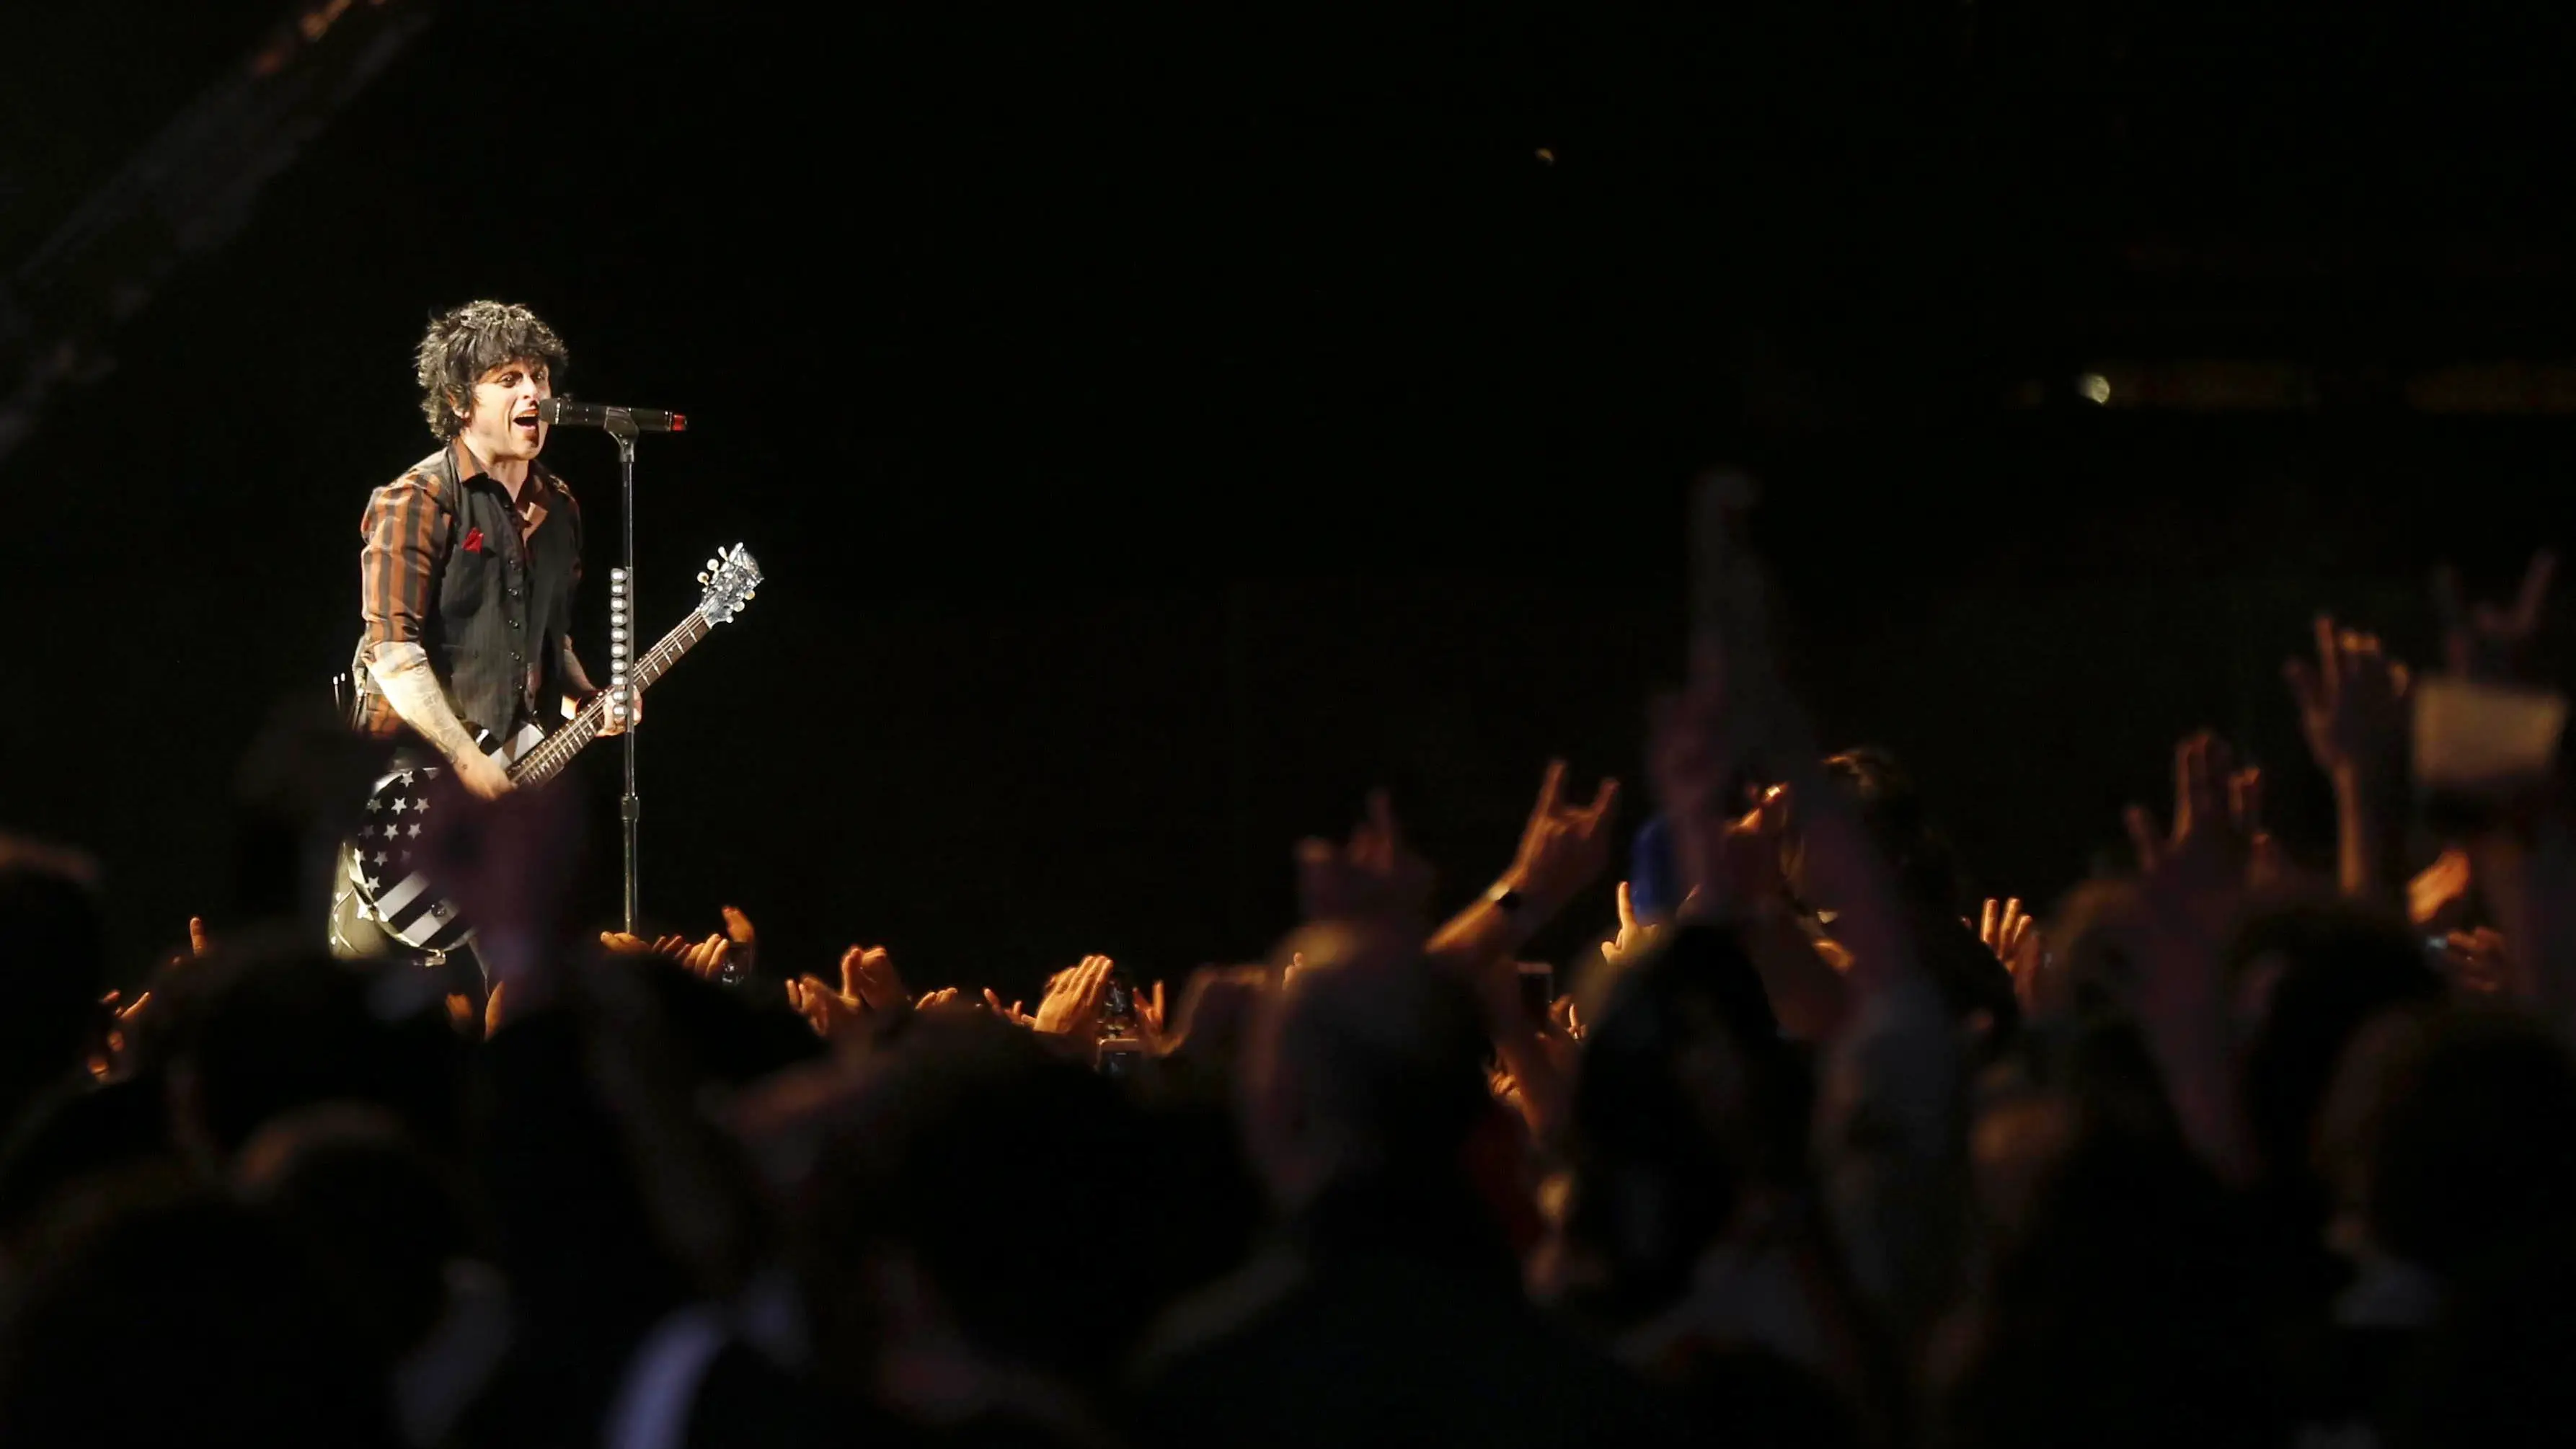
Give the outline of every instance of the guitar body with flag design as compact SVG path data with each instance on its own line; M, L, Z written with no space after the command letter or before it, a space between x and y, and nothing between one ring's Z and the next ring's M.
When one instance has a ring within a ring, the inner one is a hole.
M430 953L452 950L471 939L473 928L425 871L415 866L431 803L429 786L446 768L440 763L403 765L380 778L371 789L360 828L347 845L348 875L365 917L405 946ZM758 564L739 543L710 562L700 602L677 627L635 661L629 673L630 688L640 693L717 625L735 620L763 579ZM599 735L608 720L609 691L601 691L551 734L529 724L507 740L469 722L476 748L504 767L515 788L533 788L550 780Z

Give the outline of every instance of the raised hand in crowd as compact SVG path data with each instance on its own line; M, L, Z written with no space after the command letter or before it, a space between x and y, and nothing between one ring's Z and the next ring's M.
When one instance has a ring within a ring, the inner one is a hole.
M887 948L853 946L844 951L840 966L844 994L868 1010L878 1012L895 1011L912 998Z
M1786 903L1790 892L1781 866L1791 807L1790 789L1776 782L1759 790L1749 802L1729 794L1730 785L1746 762L1743 752L1747 730L1736 720L1722 680L1711 675L1678 695L1657 699L1650 718L1648 749L1656 795L1670 824L1681 881L1682 902L1677 915L1753 919Z
M649 939L625 931L603 930L598 935L599 944L611 954L622 956L660 956L678 961L694 944L690 938L676 933L668 933Z
M2528 681L2537 665L2535 645L2555 569L2555 552L2542 548L2530 560L2511 604L2502 606L2482 602L2472 605L2465 603L2456 571L2446 564L2435 573L2434 606L2443 635L2445 668L2456 677L2484 682L2515 683Z
M1821 1043L1834 1035L1850 1013L1849 952L1829 939L1811 938L1792 915L1791 894L1781 861L1788 841L1791 793L1786 785L1770 785L1745 806L1727 794L1727 783L1744 763L1744 752L1756 732L1729 698L1721 659L1707 649L1698 676L1682 694L1657 700L1650 718L1649 752L1657 794L1671 828L1684 894L1679 915L1727 921L1738 929L1766 988L1783 1033L1798 1040Z
M2158 902L2181 913L2180 919L2214 947L2244 898L2254 854L2254 835L2238 809L2244 799L2230 746L2206 730L2188 737L2176 746L2174 761L2174 801L2170 829L2159 829L2152 810L2132 804L2122 817L2144 881L2154 889Z
M1159 978L1146 987L1137 989L1132 996L1137 1033L1151 1051L1159 1055L1169 1049L1170 1041L1166 1031L1166 1005L1164 984Z
M725 934L712 933L699 941L677 934L666 934L648 942L637 936L621 931L602 931L599 936L600 944L613 954L631 956L659 956L672 960L700 979L714 980L725 974L732 957L733 943Z
M2055 1003L2046 982L2048 958L2037 923L2024 910L2018 897L2004 900L1986 899L1979 920L1974 923L1981 941L2012 976L2015 996L2025 1014L2042 1011Z
M993 1015L1013 1025L1033 1029L1036 1019L1025 1012L1024 1001L1015 1000L1006 1006L992 988L983 988L984 1001L987 1008Z
M124 1001L122 991L111 989L99 999L104 1019L97 1050L91 1053L87 1065L92 1077L103 1082L123 1076L130 1066L131 1044L137 1032L143 1028L156 994L146 987L130 1002ZM208 956L215 947L202 917L191 917L187 924L188 946L184 951L173 952L162 961L160 971L164 977Z
M2464 847L2454 844L2445 846L2435 859L2409 881L2407 889L2407 913L2410 923L2422 929L2446 929L2460 922L2471 902L2474 880L2470 854Z
M818 1036L826 1040L847 1042L853 1039L867 1013L855 996L844 990L835 990L813 975L808 974L785 982L784 987L790 1007L805 1019Z
M1295 854L1301 911L1308 921L1375 919L1395 922L1417 931L1427 928L1435 872L1407 845L1385 790L1372 790L1367 798L1365 815L1343 844L1312 838L1299 842Z
M691 974L705 980L715 980L727 973L732 947L731 942L723 935L712 933L703 940L688 944L674 954L674 958Z
M2319 614L2314 621L2316 659L2291 658L2284 667L2310 754L2321 770L2338 781L2350 775L2376 779L2402 770L2410 673L2403 664L2389 657L2377 635L2341 628L2330 615Z
M1566 761L1553 758L1546 767L1536 802L1526 821L1513 858L1491 887L1477 900L1434 933L1427 948L1434 959L1469 974L1498 1022L1520 1017L1514 952L1608 867L1619 782L1604 777L1589 804L1570 804L1564 797Z
M2260 767L2249 765L2234 769L2227 784L2231 822L2246 841L2248 850L2247 885L2256 893L2274 896L2305 894L2326 888L2326 884L2295 864L2265 823L2266 778Z
M1566 762L1551 759L1512 861L1499 880L1498 887L1520 893L1541 918L1553 915L1606 871L1613 844L1619 781L1606 777L1600 781L1588 805L1565 799Z
M2012 967L2020 956L2026 944L2036 941L2032 918L2024 911L2020 898L2001 899L1987 898L1976 926L1981 941L2006 967Z
M1545 1139L1559 1131L1568 1119L1572 1086L1568 1071L1540 1040L1547 1028L1545 1015L1523 1004L1518 949L1543 925L1607 870L1618 790L1617 780L1603 778L1589 804L1570 804L1565 797L1566 761L1551 759L1511 862L1482 897L1443 926L1426 946L1432 961L1466 981L1480 1004L1497 1054L1518 1087L1518 1104L1533 1133Z
M1641 920L1634 909L1630 883L1622 879L1616 887L1617 928L1614 935L1601 944L1600 953L1605 964L1615 968L1636 959L1654 947L1665 932L1665 923Z
M839 961L840 986L836 989L811 973L785 983L788 1002L822 1037L847 1039L849 1029L865 1016L896 1012L909 1007L912 1001L886 947L849 946Z
M2124 819L2140 864L2140 926L2134 943L2140 972L2131 1006L2164 1073L2168 1092L2194 1145L2221 1174L2239 1178L2251 1171L2250 1149L2239 1113L2221 953L2246 899L2252 839L2230 804L2233 756L2225 742L2206 731L2187 737L2175 747L2173 820L2170 832L2159 832L2145 807L2131 806Z
M1101 1003L1108 990L1114 962L1106 956L1092 955L1084 957L1077 965L1053 976L1032 1025L1042 1035L1074 1039L1087 1044L1098 1022Z
M2290 660L2285 667L2310 755L2332 783L2338 816L2337 885L2346 897L2394 906L2404 885L2403 814L2406 803L2405 765L2411 679L2405 666L2388 658L2377 636L2340 628L2330 616L2321 614L2315 619L2316 660Z

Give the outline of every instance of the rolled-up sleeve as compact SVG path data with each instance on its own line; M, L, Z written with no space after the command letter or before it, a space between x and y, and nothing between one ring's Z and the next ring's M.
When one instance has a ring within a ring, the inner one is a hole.
M415 471L374 492L362 520L361 595L364 652L386 643L420 643L424 637L424 622L431 608L437 561L446 544L450 517L431 480Z

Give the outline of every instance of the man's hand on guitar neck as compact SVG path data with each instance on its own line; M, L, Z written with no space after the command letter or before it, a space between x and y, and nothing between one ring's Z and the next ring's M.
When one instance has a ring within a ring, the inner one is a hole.
M623 721L619 720L614 700L609 700L603 710L603 721L597 737L606 738L623 734L626 730L640 726L642 714L642 692L638 689L630 689L627 693L628 715Z
M594 682L567 635L561 641L561 662L564 673L565 696L564 713L567 720L594 703L601 705L601 721L594 737L605 738L621 735L628 729L640 726L642 715L642 688L636 687L627 690L627 713L624 719L619 718L614 707L616 701L606 697L610 691Z

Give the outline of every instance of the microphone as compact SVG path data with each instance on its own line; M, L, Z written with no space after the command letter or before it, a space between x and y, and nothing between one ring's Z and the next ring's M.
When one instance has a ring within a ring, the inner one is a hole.
M678 432L686 431L687 421L685 414L648 409L617 407L562 398L547 398L536 403L540 420L552 425Z

